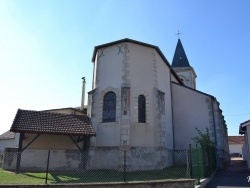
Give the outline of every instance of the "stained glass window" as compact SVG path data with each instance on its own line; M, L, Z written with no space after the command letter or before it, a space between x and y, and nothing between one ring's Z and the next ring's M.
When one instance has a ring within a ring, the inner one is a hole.
M146 99L144 95L139 95L138 100L138 122L142 123L146 123Z
M104 97L103 102L103 122L115 122L116 120L116 95L115 93L110 91L111 92L107 92Z

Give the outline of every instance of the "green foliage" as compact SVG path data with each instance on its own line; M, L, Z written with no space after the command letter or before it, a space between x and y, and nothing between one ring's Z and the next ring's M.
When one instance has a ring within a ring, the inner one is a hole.
M196 130L198 134L199 135L191 139L194 141L194 142L202 147L214 147L215 145L215 144L211 139L209 132L209 130L206 126L206 133L203 133L197 128L194 129Z

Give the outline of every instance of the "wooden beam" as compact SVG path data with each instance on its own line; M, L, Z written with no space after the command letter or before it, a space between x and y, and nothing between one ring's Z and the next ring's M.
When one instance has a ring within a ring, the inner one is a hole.
M28 145L22 149L22 153L25 149L29 148L27 147L29 146L41 135L39 134L35 136L29 144L28 142Z
M69 136L70 138L80 151L81 152L83 152L81 148L79 147L77 143L70 134Z

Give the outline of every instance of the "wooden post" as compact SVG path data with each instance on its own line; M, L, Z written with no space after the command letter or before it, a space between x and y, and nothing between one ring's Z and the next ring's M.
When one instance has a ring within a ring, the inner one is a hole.
M83 141L83 155L82 159L83 169L85 170L87 166L88 156L88 150L89 146L90 138L89 136L84 136Z
M46 175L45 184L47 184L48 177L49 169L50 153L50 150L48 150L47 164L46 171Z

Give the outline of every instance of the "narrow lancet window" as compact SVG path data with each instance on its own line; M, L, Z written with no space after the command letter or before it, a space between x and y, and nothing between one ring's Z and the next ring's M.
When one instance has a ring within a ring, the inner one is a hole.
M103 122L115 122L116 120L116 94L114 92L110 91L111 92L107 92L104 97L103 102Z
M139 95L138 100L138 122L142 123L146 123L146 99L144 95Z

